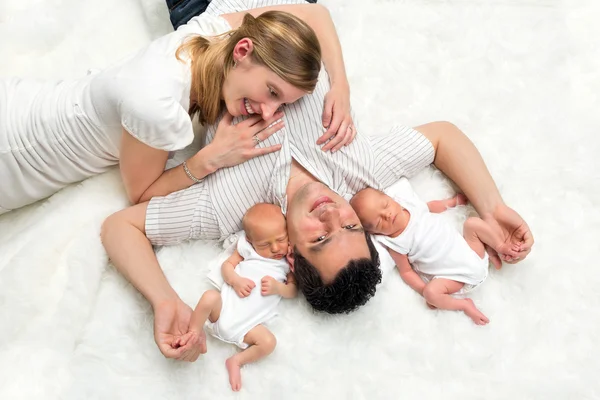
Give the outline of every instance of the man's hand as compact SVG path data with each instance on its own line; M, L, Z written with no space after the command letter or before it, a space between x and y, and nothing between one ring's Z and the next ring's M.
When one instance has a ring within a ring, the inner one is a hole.
M161 352L166 357L191 362L195 361L202 352L201 344L199 338L187 338L185 344L181 346L180 338L187 333L192 313L191 308L181 300L178 299L161 303L154 308L154 335L155 341Z
M527 224L519 214L506 205L502 204L496 208L493 213L482 216L482 219L489 224L492 228L500 233L504 239L504 241L501 246L507 248L518 249L518 256L512 257L498 252L500 248L491 249L488 245L486 248L492 262L497 269L501 268L501 260L508 263L513 264L521 261L526 258L531 251L534 241L533 236Z

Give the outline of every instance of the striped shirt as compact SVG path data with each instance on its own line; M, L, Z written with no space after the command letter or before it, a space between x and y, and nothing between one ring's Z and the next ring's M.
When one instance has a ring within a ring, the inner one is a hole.
M325 95L329 90L329 79L323 67L315 90L298 101L285 107L284 116L285 127L258 145L263 147L281 143L282 147L280 151L251 159L240 165L221 169L206 177L199 183L188 188L163 197L156 197L151 200L146 213L146 234L154 245L171 245L190 239L222 239L242 229L241 222L244 214L253 205L263 202L279 205L285 214L287 205L286 190L290 175L291 162L293 158L316 178L347 199L366 187L381 189L391 185L401 177L410 177L434 161L434 149L428 139L414 129L406 127L395 127L387 134L370 137L359 132L351 144L334 153L322 151L316 141L324 132L321 120ZM207 142L213 138L217 128L216 123L207 129ZM233 122L240 122L240 117Z

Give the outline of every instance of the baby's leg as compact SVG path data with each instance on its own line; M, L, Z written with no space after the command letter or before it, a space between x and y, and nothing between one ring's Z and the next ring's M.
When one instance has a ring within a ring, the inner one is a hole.
M244 342L250 346L243 351L233 356L226 360L226 367L228 371L231 387L233 391L239 391L241 388L241 375L240 368L244 365L261 359L272 353L276 345L276 338L267 328L262 325L258 325L248 332L244 338Z
M500 253L512 256L517 257L520 250L520 245L512 245L510 243L504 243L503 238L497 235L497 233L484 221L480 218L476 217L470 217L465 221L463 229L463 236L471 248L483 259L485 252L485 245L488 245L493 248L498 249Z
M211 322L216 322L219 318L222 306L222 301L220 293L215 290L208 290L203 294L194 310L191 318L188 332L180 338L179 345L182 346L186 344L190 339L193 340L198 339L200 343L201 354L205 354L207 350L206 341L206 335L204 331L204 324L208 318Z
M447 279L439 278L430 281L426 286L423 292L423 296L428 303L440 309L464 311L463 312L468 316L478 325L484 325L488 323L489 319L477 309L472 300L467 298L463 299L455 298L449 295L461 289L464 285L463 283Z
M430 212L435 213L441 213L445 211L449 208L455 207L459 205L467 205L468 201L465 195L460 193L455 196L451 198L442 200L434 200L427 203Z

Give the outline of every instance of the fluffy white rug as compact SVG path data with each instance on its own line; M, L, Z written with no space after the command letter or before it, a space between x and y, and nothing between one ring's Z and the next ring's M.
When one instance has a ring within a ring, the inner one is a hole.
M109 265L98 236L102 219L127 204L116 170L65 189L48 200L0 218L0 399L107 399L130 398L161 399L245 398L410 399L432 398L489 399L600 399L598 333L600 322L600 274L596 263L600 228L599 108L600 78L599 8L593 2L546 0L371 0L322 0L329 7L339 29L352 88L353 103L364 135L386 130L395 122L414 125L433 120L451 120L464 129L480 149L505 199L527 219L537 239L534 251L525 262L493 272L484 286L472 296L492 322L482 329L459 313L429 311L422 300L391 272L368 306L348 317L313 316L302 299L284 302L274 331L279 339L278 349L268 359L243 369L243 392L232 395L223 362L235 349L210 338L208 355L192 364L164 360L153 342L151 312L142 297ZM89 67L102 68L171 28L163 0L2 0L0 7L0 76L15 75L46 78L68 78L83 75ZM196 242L160 250L159 258L171 283L191 306L206 288L207 259L217 254L216 244ZM429 169L413 181L426 199L448 194L452 189L440 175ZM450 211L448 217L459 226L468 209Z

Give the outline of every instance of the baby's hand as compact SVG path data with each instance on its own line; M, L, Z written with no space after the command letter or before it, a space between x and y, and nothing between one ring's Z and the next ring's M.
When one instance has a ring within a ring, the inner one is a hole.
M240 277L233 285L234 290L239 297L242 298L249 296L252 290L254 289L255 285L254 281L253 281L249 279Z
M261 295L266 296L270 295L277 294L277 282L273 277L269 276L266 276L261 279Z

